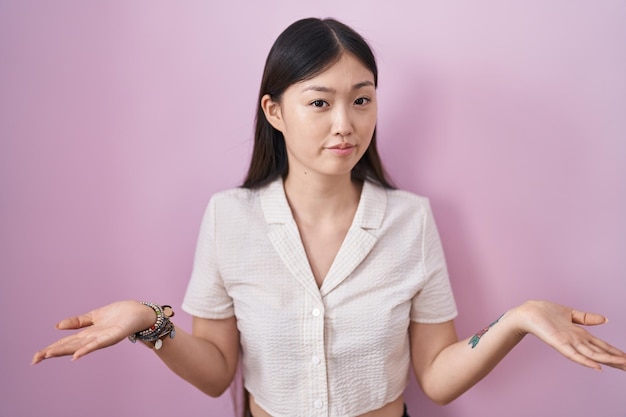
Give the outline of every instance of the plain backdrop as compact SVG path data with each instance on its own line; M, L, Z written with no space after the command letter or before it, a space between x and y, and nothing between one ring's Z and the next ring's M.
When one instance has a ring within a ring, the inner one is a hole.
M289 24L302 17L338 17L362 33L376 50L380 69L378 132L382 157L397 186L430 197L439 226L460 311L457 326L460 337L469 337L508 309L530 298L549 299L578 308L605 313L611 322L592 331L625 350L626 346L626 101L626 1L406 1L322 0L314 2L276 1L40 1L0 0L0 385L0 417L79 416L232 416L230 396L212 400L174 375L147 349L125 342L72 363L67 357L29 366L33 353L61 335L53 326L60 319L118 299L145 299L177 307L176 324L189 329L190 318L179 309L190 272L201 215L212 193L241 184L251 151L252 125L264 59L274 39ZM484 381L453 403L442 408L425 399L412 379L406 395L411 416L439 417L563 416L626 417L626 374L610 368L598 372L577 366L529 335Z

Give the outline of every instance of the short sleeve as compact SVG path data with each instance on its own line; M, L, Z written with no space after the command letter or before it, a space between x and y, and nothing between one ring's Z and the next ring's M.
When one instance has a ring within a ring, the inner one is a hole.
M423 220L421 246L424 283L422 288L413 299L411 311L411 320L422 323L440 323L451 320L457 316L457 310L449 278L443 249L430 206L428 203Z
M187 288L182 307L185 312L198 317L214 319L222 319L234 316L233 299L228 295L219 271L216 233L217 202L215 196L209 203L203 217L198 238L191 277Z

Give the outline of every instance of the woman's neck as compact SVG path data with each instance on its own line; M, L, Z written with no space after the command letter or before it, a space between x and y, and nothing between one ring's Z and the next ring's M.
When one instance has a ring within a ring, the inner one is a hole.
M346 215L353 216L359 202L362 184L354 181L348 176L320 178L309 178L303 179L296 176L287 176L284 181L285 194L295 218L298 223L303 222L310 224L317 223L321 220L344 217Z

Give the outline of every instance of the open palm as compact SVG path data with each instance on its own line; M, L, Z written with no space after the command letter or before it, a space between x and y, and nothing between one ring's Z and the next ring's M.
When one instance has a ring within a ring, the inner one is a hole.
M149 327L154 321L154 313L149 309L136 301L129 300L116 302L94 310L82 315L70 317L60 321L55 327L60 330L84 329L81 331L62 338L36 353L31 363L35 364L40 362L44 359L61 356L72 355L74 360L96 350L113 345L130 335Z

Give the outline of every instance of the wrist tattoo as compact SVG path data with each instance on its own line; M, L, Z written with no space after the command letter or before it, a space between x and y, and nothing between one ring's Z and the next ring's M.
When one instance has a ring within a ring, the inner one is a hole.
M494 326L504 315L503 313L501 316L488 326L476 334L469 340L468 344L470 344L472 348L472 349L476 347L483 335L488 332L490 328Z

